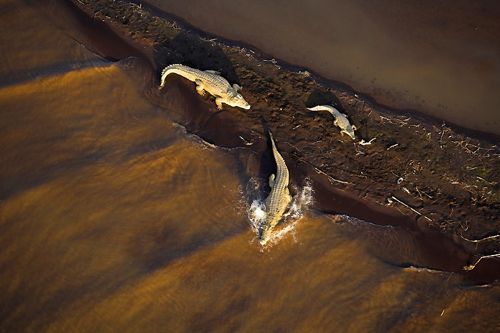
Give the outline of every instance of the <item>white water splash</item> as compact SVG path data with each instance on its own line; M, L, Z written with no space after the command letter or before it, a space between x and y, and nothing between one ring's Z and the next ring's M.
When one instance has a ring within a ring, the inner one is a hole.
M252 230L258 237L259 234L259 230L264 223L266 219L267 214L266 213L266 209L265 205L263 201L255 198L247 210L249 219Z
M292 199L292 201L284 215L278 226L284 226L273 232L267 243L262 247L269 247L277 243L288 234L291 233L295 241L296 238L295 228L302 218L306 209L313 201L313 190L309 180L306 178L305 185L300 189L296 189L296 194ZM252 202L247 208L247 212L250 224L252 230L258 238L266 220L266 215L265 199L260 190L261 186L260 182L255 179L251 179L247 187L247 193Z

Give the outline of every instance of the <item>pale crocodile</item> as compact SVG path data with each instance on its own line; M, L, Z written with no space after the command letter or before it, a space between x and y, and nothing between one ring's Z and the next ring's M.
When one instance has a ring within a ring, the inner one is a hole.
M221 76L219 72L211 70L207 70L203 71L179 64L173 64L164 68L161 75L161 83L159 88L161 89L165 84L166 77L170 74L174 73L196 83L196 90L201 96L205 95L205 91L216 97L215 101L218 109L222 109L222 103L235 107L239 107L245 109L251 109L249 104L238 91L242 88L238 85L234 83L232 87L227 80Z
M340 112L332 106L328 105L320 105L307 109L313 111L326 111L332 114L335 119L333 124L341 129L341 134L346 134L351 137L352 140L356 140L355 132L356 127L350 123L346 115Z
M271 132L268 132L271 140L273 153L277 168L276 174L271 174L269 178L269 184L271 191L265 202L266 210L266 218L260 236L260 244L265 245L269 239L274 228L281 219L292 198L289 192L288 186L289 184L289 172L287 167L283 158L277 149Z

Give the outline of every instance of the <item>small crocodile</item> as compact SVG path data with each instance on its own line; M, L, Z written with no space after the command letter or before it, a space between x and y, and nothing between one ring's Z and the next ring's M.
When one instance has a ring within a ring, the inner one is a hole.
M161 75L161 83L159 89L163 88L167 76L173 73L177 74L187 79L196 83L196 90L200 95L204 96L206 91L217 98L215 100L218 109L222 109L222 103L235 107L239 107L245 109L250 109L250 105L237 90L241 90L240 86L236 84L230 85L228 81L221 76L219 72L212 70L207 70L203 71L179 64L173 64L164 68Z
M341 134L346 134L351 137L352 140L356 140L355 132L356 127L350 123L346 115L340 112L332 106L328 105L320 105L307 109L311 111L325 111L330 112L335 119L333 124L341 129Z
M268 132L271 140L273 153L277 168L276 174L271 174L269 178L269 185L271 190L265 202L266 210L266 219L260 235L260 244L265 245L269 239L274 228L281 219L287 207L292 199L288 189L289 181L289 172L284 160L277 149L271 132Z

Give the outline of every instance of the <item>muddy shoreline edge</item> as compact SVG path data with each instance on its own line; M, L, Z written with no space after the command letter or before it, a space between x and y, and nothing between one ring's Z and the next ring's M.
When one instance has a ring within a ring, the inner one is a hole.
M375 104L369 99L335 83L328 82L308 72L299 72L276 61L268 61L260 55L243 47L228 45L218 40L209 40L188 29L184 29L179 22L158 18L134 3L119 1L82 1L72 2L88 15L106 23L125 40L139 48L157 72L168 63L179 62L199 68L220 70L231 82L240 84L253 107L249 112L230 109L228 118L242 120L239 125L254 133L262 133L260 119L264 118L272 129L286 160L295 159L308 165L340 191L344 191L364 202L404 215L419 230L440 230L476 256L492 254L500 250L499 239L494 237L500 228L497 219L500 210L498 189L500 149L487 138L469 137L447 125L437 126L435 121L406 114L402 115ZM332 102L358 126L360 137L366 140L377 137L371 146L360 146L341 136L327 115L311 115L304 107ZM215 106L208 99L203 105L210 107L210 112L215 113ZM238 140L227 144L238 146ZM208 138L215 138L214 133L209 133Z

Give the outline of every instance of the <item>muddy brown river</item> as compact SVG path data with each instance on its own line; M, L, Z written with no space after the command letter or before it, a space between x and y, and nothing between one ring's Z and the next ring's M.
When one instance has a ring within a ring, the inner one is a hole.
M151 85L149 66L138 52L115 40L111 32L101 29L99 35L92 34L94 28L70 16L61 2L44 2L42 7L19 0L0 0L0 221L0 332L9 332L339 332L494 332L499 330L500 290L499 282L477 283L455 272L464 254L441 238L420 234L397 223L372 223L369 218L390 219L389 215L366 213L366 220L346 215L324 214L314 208L322 199L320 189L313 186L315 180L295 182L297 213L289 218L293 227L283 231L271 247L261 249L253 229L252 203L263 198L260 189L267 182L259 175L259 155L245 149L211 145L189 130L198 119L185 110L204 111L191 86L180 79L171 79L169 91L161 94ZM442 245L436 249L422 246L432 240ZM104 47L108 55L95 53Z

